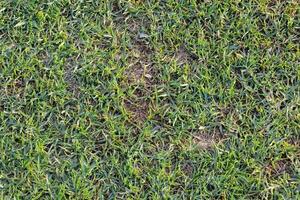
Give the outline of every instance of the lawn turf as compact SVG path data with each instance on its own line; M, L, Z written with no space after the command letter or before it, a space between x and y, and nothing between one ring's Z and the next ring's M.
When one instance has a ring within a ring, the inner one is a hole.
M89 0L85 1L73 0L0 0L0 199L295 199L300 198L300 141L300 83L300 5L298 0L277 1L271 0L178 0L151 1L133 0Z

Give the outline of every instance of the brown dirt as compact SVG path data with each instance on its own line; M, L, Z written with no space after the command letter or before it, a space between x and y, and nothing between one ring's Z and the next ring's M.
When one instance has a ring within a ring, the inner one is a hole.
M183 65L191 61L192 59L191 57L184 46L181 46L175 54L175 58L178 64L179 65Z
M124 103L126 109L131 115L130 117L132 122L139 123L143 122L147 119L149 107L149 103L146 101L141 100L137 100L134 102L129 100L125 100Z
M154 68L153 64L150 60L151 50L147 47L144 45L135 45L130 51L131 57L129 58L131 63L127 70L124 73L127 80L130 85L134 84L133 85L141 83L145 83L147 87L152 85L151 84L154 76Z
M191 52L183 45L181 45L175 53L174 57L172 58L176 60L177 64L181 66L182 65L192 63L194 61L203 62L203 60L198 57L198 56Z
M129 96L125 96L124 99L123 104L126 110L129 114L130 123L139 124L144 122L147 118L149 114L150 105L150 101L143 98L146 96L150 96L154 84L155 74L155 68L152 59L153 51L150 46L148 42L148 37L150 37L145 30L143 31L140 29L143 27L150 27L150 21L145 17L140 18L130 17L127 12L120 3L115 3L117 4L113 4L113 13L114 13L112 22L117 28L121 33L125 31L130 34L130 37L132 42L130 46L128 46L124 53L125 53L128 65L127 64L126 69L123 73L124 75L122 84L124 89L128 89L135 87L137 87L139 91L135 92ZM120 55L116 55L116 60L120 60ZM130 3L138 3L141 1L134 1Z
M145 33L139 33L140 24L145 22L139 20L130 22L131 20L129 22L130 31L132 34L133 45L128 52L129 58L128 56L129 65L124 73L125 81L125 87L137 86L141 88L136 92L135 91L134 97L129 97L124 100L125 109L130 113L130 121L134 123L143 123L147 119L149 112L150 105L150 101L142 97L151 95L151 92L154 84L155 76L156 72L154 64L152 60L153 51L150 46L147 42L145 37L149 36Z
M68 86L68 91L72 93L76 98L80 96L80 93L78 81L76 79L76 75L74 74L75 62L79 58L72 58L74 57L67 59L66 63L65 74L64 79Z
M224 139L224 135L223 138L220 133L218 131L212 132L207 132L204 130L202 130L195 134L193 134L193 141L198 147L202 149L207 150L211 149L212 147L220 142L221 142L222 139Z
M2 86L4 87L0 87L0 92L4 94L5 95L10 95L18 97L18 98L23 96L24 94L25 87L26 85L24 80L20 78L10 82L11 83L6 83Z
M264 169L265 173L269 176L274 177L280 176L282 174L286 172L289 172L290 170L291 161L288 159L283 159L278 161L277 161L273 163L269 163Z

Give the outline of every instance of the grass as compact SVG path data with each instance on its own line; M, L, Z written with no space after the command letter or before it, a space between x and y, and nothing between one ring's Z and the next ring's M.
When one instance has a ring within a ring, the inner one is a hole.
M300 178L299 141L300 136L299 93L300 59L300 6L297 0L282 1L254 0L155 1L123 0L80 1L70 0L43 1L27 0L0 0L0 189L1 199L299 199Z

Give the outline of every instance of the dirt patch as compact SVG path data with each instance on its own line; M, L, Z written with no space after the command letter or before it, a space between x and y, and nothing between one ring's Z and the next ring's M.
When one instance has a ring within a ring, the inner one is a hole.
M175 54L175 58L176 62L180 65L183 65L189 62L191 59L189 54L184 46L181 46Z
M223 139L224 139L221 135L221 134L215 131L216 132L207 132L204 130L202 130L195 134L193 134L193 140L194 144L195 144L200 148L204 150L208 150L214 147L214 145L218 144Z
M114 4L113 15L113 22L117 30L121 33L126 32L130 38L130 40L127 44L126 48L123 48L120 53L127 58L120 61L126 63L122 78L122 88L128 93L124 97L123 104L126 111L129 115L130 123L137 124L143 123L148 117L151 105L151 102L148 97L152 96L153 89L156 83L157 78L156 77L157 71L153 60L154 54L153 48L151 48L150 39L151 41L150 28L150 21L146 15L139 15L133 16L128 14L128 11L123 8L122 4ZM117 61L120 55L117 55ZM136 3L140 1L135 1Z
M131 121L136 123L140 123L145 121L149 113L149 104L150 104L149 100L145 100L145 96L150 96L152 92L151 92L154 84L155 70L153 64L150 59L151 51L143 45L135 45L131 53L134 55L130 59L130 64L127 69L124 73L126 82L125 85L129 88L135 86L139 87L134 93L134 97L130 97L125 100L124 103L126 109L131 115Z
M147 47L144 45L135 45L130 51L130 53L131 57L129 58L130 64L124 74L127 80L130 85L142 83L145 83L147 87L151 85L155 72L153 64L150 60L150 56L152 51Z
M265 166L264 170L267 175L271 177L276 177L281 175L285 173L289 173L291 169L291 161L288 159L281 159L283 160L279 160L273 163L269 163L269 164Z
M299 150L300 153L300 138L299 137L297 138L296 136L287 140L287 143L293 146Z
M64 79L67 84L68 88L68 91L72 93L74 96L74 97L78 98L80 95L79 85L74 72L76 60L78 60L78 58L79 56L75 57L72 57L68 59L67 59L65 67Z
M133 63L128 70L125 71L125 76L126 76L129 83L136 84L142 82L144 78L146 73L147 73L147 66L143 66L142 64L137 62L138 63Z
M9 96L14 96L18 98L19 98L23 97L25 90L26 84L24 79L23 78L19 78L14 80L3 84L3 87L0 88L0 92L2 92L2 94Z
M145 121L149 115L150 101L144 98L148 96L151 96L153 87L155 84L155 76L156 72L153 60L153 50L150 45L148 40L150 36L146 32L141 32L140 28L147 26L142 20L132 20L128 20L129 31L131 34L132 45L128 49L127 56L128 65L124 73L124 87L130 89L137 87L138 89L134 91L134 95L129 97L125 98L124 103L126 111L130 114L130 120L131 122L139 124Z
M192 163L188 161L185 162L184 161L181 167L181 168L185 175L189 176L193 174L194 170L194 167Z
M197 56L189 52L187 48L183 45L179 47L174 56L174 58L178 64L178 65L182 65L187 64L193 61L194 60L199 60Z
M146 101L142 100L130 101L132 100L125 100L124 103L126 109L130 114L130 121L137 122L135 123L140 123L146 120L148 115L149 105L150 104Z

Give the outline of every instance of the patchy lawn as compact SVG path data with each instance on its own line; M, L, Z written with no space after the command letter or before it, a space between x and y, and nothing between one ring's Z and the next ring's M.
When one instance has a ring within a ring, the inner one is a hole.
M100 1L58 0L37 1L33 0L0 0L0 189L1 199L298 199L300 190L300 58L300 1L251 0L247 1L233 0L167 0L161 1L147 0L104 0Z

